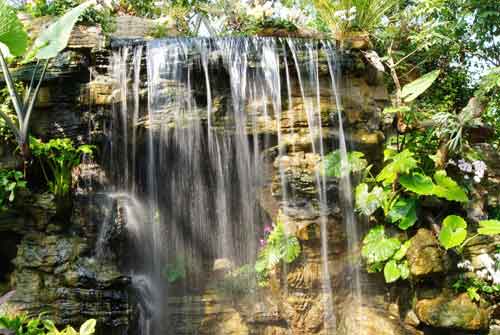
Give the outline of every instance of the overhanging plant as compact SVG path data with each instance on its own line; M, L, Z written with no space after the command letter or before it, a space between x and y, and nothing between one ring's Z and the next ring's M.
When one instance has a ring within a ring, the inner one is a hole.
M0 66L3 73L16 114L16 119L0 111L0 115L13 133L19 146L22 157L26 160L30 157L29 136L29 129L31 116L40 88L48 67L50 59L54 57L67 46L72 30L80 15L95 2L87 1L69 11L52 24L40 34L33 44L31 51L27 54L28 36L14 9L4 0L0 0ZM36 59L36 63L29 86L23 98L18 95L6 58L25 56L26 62Z
M30 143L34 156L40 158L41 167L50 190L57 198L62 198L68 194L71 188L72 178L72 169L80 163L83 155L92 155L93 149L93 145L81 145L76 148L70 138L57 139L53 139L45 143L37 139L31 138ZM44 165L48 166L50 170L50 176L45 169Z

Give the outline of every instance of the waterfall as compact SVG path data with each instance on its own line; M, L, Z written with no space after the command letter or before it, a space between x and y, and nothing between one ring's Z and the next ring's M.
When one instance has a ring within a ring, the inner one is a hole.
M276 216L291 217L295 211L309 210L320 227L321 299L323 305L325 333L335 334L337 309L331 275L332 253L329 239L333 202L341 206L349 253L355 250L358 237L352 201L352 188L348 176L338 181L339 194L331 195L332 183L318 168L314 168L311 182L314 190L308 199L292 185L295 177L290 169L290 161L304 157L319 164L329 149L340 149L344 169L347 162L347 145L343 127L338 79L339 68L333 47L329 42L297 39L253 38L230 38L173 38L130 44L117 48L111 57L111 70L115 83L113 118L108 134L110 151L108 157L114 185L108 196L118 201L126 224L129 248L122 258L123 266L131 275L138 306L138 335L176 334L201 334L207 317L206 302L212 291L220 299L232 302L239 297L233 285L223 296L218 293L224 278L246 265L252 266L257 258L265 228L277 220ZM257 278L250 276L243 282L255 307L268 298L259 293ZM290 266L283 266L279 280L286 295L293 293L286 280ZM353 269L353 277L348 285L351 292L360 297L359 273ZM261 204L266 194L277 201L272 209ZM325 111L322 104L326 95L337 110ZM324 71L330 74L329 90L325 90ZM293 327L287 320L285 327L293 334ZM275 190L267 187L277 179ZM339 126L336 132L328 130L332 125ZM302 122L301 111L306 115Z

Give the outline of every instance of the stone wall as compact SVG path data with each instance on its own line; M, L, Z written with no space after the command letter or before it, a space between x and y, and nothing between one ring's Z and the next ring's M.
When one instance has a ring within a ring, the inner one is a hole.
M10 290L15 290L15 294L9 294L8 304L2 305L0 309L21 310L31 316L36 316L43 312L59 325L71 324L78 326L89 318L96 318L104 334L123 334L128 327L131 311L128 294L129 279L119 271L117 261L112 256L96 259L96 245L102 225L113 222L117 218L116 205L101 192L107 187L107 178L103 169L96 162L87 161L74 170L74 189L71 199L57 200L52 196L41 192L39 180L43 178L37 162L33 161L28 170L27 178L30 184L30 190L18 193L13 207L5 212L0 212L0 233L6 245L11 245L10 241L17 242L1 255L8 255L13 267L7 267L0 277L9 282L4 284L0 296ZM73 32L68 48L51 61L34 110L31 129L33 136L47 140L58 137L71 138L76 144L91 143L102 146L104 124L109 117L109 107L103 108L93 99L89 99L89 94L94 93L92 85L94 74L106 70L101 67L103 57L107 60L108 52L105 48L105 39L98 27L77 26ZM0 153L0 167L19 167L21 162L12 155L15 148L15 143L2 143ZM13 71L15 80L27 81L31 78L31 64L16 67ZM43 19L32 22L31 30L36 34L48 21ZM99 159L100 150L95 159Z

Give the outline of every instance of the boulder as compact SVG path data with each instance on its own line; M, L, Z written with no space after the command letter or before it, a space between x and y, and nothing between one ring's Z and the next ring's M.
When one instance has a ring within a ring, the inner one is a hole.
M451 292L446 290L440 294L433 298L429 298L418 300L414 309L420 321L430 326L444 328L451 328L475 331L476 330L487 330L489 325L490 313L488 309L472 301L466 293L455 295Z
M411 239L411 244L406 256L410 266L410 271L413 276L419 277L435 273L445 272L448 267L449 261L447 254L440 246L438 241L431 230L421 228Z
M384 310L368 306L359 305L354 303L347 307L344 311L339 321L337 334L342 335L415 335L424 334L410 326L404 324Z

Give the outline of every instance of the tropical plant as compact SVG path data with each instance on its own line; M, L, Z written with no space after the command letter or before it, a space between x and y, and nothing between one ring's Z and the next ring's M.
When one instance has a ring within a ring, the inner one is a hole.
M90 145L82 145L75 147L71 139L66 138L60 139L53 139L45 143L37 139L31 138L31 148L34 156L40 160L41 166L50 191L57 197L63 197L68 194L69 190L71 189L72 177L71 175L72 169L80 163L83 155L92 155L94 146ZM50 174L47 173L45 166L49 166Z
M57 329L52 321L48 320L44 320L43 323L45 327L48 331L45 335L91 335L95 333L96 319L89 319L81 325L77 332L72 326L68 326L61 331Z
M480 235L496 235L500 234L500 220L483 220L479 221L479 227L476 234L467 239L467 222L461 217L457 215L448 215L443 221L441 230L439 234L439 240L441 245L446 249L450 249L455 248L460 254L464 247L473 239Z
M343 166L342 157L340 150L336 150L326 154L323 161L320 165L320 169L321 173L329 177L341 177L349 175L350 173L354 173L362 171L366 169L369 170L368 164L362 152L354 151L347 152L347 159L346 166Z
M391 16L398 5L399 1L395 0L313 0L318 15L326 24L332 33L339 34L343 34L347 32L358 31L373 33L375 29L379 27L383 18Z
M53 321L44 318L42 313L41 315L35 318L29 318L25 315L7 316L0 316L0 330L5 329L13 331L15 335L92 335L95 331L96 319L90 319L82 324L78 332L72 326L67 326L64 330L60 331L55 326Z
M40 317L30 319L23 315L18 315L12 317L4 316L0 316L0 329L7 329L15 332L16 335L46 335L46 330Z
M79 17L93 2L88 1L74 8L50 25L46 30L42 31L33 44L32 50L26 57L26 61L37 60L32 76L30 84L23 99L19 97L6 60L6 56L23 56L27 49L28 37L14 9L8 5L5 0L0 0L0 64L16 114L16 119L1 111L0 115L14 134L22 155L26 161L30 154L29 145L29 129L31 116L40 87L48 67L50 59L54 57L66 47L72 30Z
M13 202L15 198L16 192L20 189L25 189L27 184L24 178L24 176L22 172L14 170L2 169L0 172L0 210L6 209L7 205Z
M57 17L61 16L65 13L81 4L81 1L75 0L56 0L52 1L40 0L35 1L26 3L26 4L22 10L34 17L50 16ZM107 7L96 6L94 7L89 7L82 13L77 22L79 23L93 25L99 24L104 32L111 32L114 30L115 26L113 18L113 12L111 8Z
M382 208L386 219L393 224L397 224L399 228L405 230L414 225L418 219L417 211L419 198L423 196L433 196L455 202L464 203L468 201L467 195L463 188L447 174L445 170L439 170L435 172L432 178L419 170L417 161L413 153L406 149L399 153L387 148L384 153L386 164L377 176L373 178L368 178L357 186L355 191L356 207L358 211L368 216L373 214L378 208ZM373 184L371 191L368 184Z
M301 251L300 243L296 237L286 232L283 223L278 222L268 236L264 246L259 252L255 266L255 270L260 278L265 280L260 280L264 283L269 274L269 271L271 271L282 261L286 263L292 263L299 255Z
M404 259L407 251L410 246L410 240L403 243L397 238L393 237L390 238L386 236L384 226L379 225L372 228L367 234L363 240L362 253L363 258L366 260L368 272L378 272L383 271L385 280L388 283L394 282L400 279L407 279L410 273L407 260Z
M472 301L480 301L481 296L490 298L491 297L496 297L500 296L500 285L487 283L487 282L478 278L468 277L462 275L455 282L452 286L455 291L460 292L466 292Z

